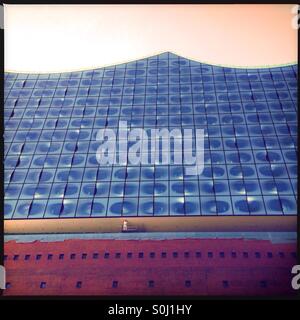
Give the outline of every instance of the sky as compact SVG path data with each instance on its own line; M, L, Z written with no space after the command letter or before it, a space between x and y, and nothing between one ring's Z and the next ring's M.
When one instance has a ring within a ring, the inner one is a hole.
M297 32L292 23L295 16L292 5L71 5L5 5L4 12L5 44L5 70L21 72L59 72L89 69L126 62L168 51L198 61L214 64L247 67L275 65L297 62Z

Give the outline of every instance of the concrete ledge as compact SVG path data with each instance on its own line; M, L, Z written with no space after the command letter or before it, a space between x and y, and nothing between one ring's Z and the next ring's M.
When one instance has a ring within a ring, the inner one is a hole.
M297 231L297 216L208 216L190 216L188 217L133 217L111 218L77 218L55 219L9 220L4 220L4 228L5 234L32 234L63 233L90 233L121 232L124 219L128 220L128 225L136 227L138 232L187 232L185 231L195 232L199 231L206 232L263 231Z

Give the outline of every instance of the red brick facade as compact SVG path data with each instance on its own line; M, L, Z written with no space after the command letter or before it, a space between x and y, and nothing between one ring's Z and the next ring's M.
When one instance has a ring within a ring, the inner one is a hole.
M273 244L269 241L261 240L226 239L147 240L81 240L77 239L54 242L45 242L17 243L11 240L5 244L5 265L7 272L7 288L4 294L9 295L242 295L254 295L293 294L291 287L291 268L296 262L296 243Z

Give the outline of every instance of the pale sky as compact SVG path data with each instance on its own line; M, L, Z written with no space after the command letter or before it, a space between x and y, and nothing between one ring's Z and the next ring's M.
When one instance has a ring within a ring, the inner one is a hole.
M68 5L5 5L4 25L5 29L5 70L21 72L57 72L90 69L134 60L167 51L198 61L215 64L250 67L291 63L297 61L297 30L291 26L295 14L292 9L293 5L76 5L72 6Z

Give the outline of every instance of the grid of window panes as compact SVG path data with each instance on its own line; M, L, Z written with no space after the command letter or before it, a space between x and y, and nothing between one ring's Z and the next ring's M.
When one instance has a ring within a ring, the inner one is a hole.
M245 69L213 66L192 61L170 53L163 54L124 64L87 71L56 74L25 74L5 73L5 219L44 218L192 215L281 215L296 214L297 176L297 65L273 68ZM100 128L117 128L120 121L127 121L128 128L180 128L203 128L205 133L205 166L202 175L186 175L184 165L122 165L100 166L96 159L96 151L99 145L96 136Z

